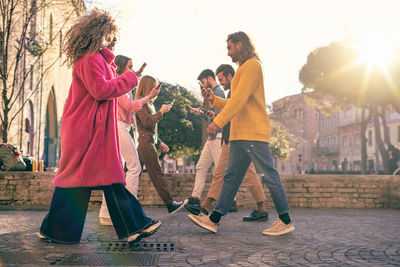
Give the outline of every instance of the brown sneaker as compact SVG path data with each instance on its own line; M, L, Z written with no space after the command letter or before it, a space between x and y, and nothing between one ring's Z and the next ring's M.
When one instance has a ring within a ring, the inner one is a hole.
M210 220L208 216L198 216L191 214L189 214L188 217L196 224L204 229L205 229L211 232L216 233L218 229L219 224L215 223L214 223Z
M262 234L267 235L276 236L281 235L294 231L295 229L293 221L291 221L288 225L284 224L280 219L277 221L273 222L272 226L270 228L266 229L262 232Z

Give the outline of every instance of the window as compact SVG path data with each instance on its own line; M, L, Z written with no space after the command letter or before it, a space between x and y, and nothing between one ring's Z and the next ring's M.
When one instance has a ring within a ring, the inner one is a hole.
M35 38L36 34L36 27L37 11L38 13L37 6L37 0L32 0L31 3L31 7L30 14L33 15L32 18L30 26L30 34L31 38Z
M354 142L356 146L359 146L361 144L360 135L356 134L358 135L354 135Z
M296 119L302 119L303 117L303 110L301 109L296 109L295 111L295 115Z
M62 57L62 47L63 37L62 32L60 29L59 42L59 57Z
M27 117L25 120L25 131L26 133L30 133L31 131L31 126L30 121Z
M31 92L33 90L34 76L34 70L33 72L34 67L35 66L31 65L30 80L30 88Z
M53 42L53 17L51 12L49 20L49 40L51 45Z
M342 141L342 147L346 147L347 145L347 136L343 136Z
M368 145L371 146L372 146L372 130L369 130L368 133Z

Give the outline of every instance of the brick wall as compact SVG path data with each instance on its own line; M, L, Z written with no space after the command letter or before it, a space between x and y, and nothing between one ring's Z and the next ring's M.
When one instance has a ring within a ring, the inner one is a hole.
M289 201L290 207L324 208L391 208L400 209L400 176L370 175L282 175L282 181L285 187ZM49 206L54 188L52 182L55 173L45 172L41 173L23 172L0 172L0 205L17 206ZM177 200L182 200L190 196L194 182L194 174L165 174L171 194ZM143 206L161 206L163 205L146 172L141 177L138 198ZM254 208L255 204L253 199L246 187L242 186L237 195L238 207ZM98 205L101 201L101 191L93 191L91 198L91 205ZM267 207L274 207L268 189L264 186L267 198ZM203 199L209 187L211 175L209 175L203 194Z

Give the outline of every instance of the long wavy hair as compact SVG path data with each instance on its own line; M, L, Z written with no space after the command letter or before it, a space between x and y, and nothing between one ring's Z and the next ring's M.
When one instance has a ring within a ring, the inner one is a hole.
M150 93L154 86L155 81L157 81L152 77L147 75L143 77L142 77L139 84L135 95L135 99L140 99L147 96Z
M228 35L227 41L231 41L232 43L236 44L241 41L242 47L240 51L240 59L241 63L243 63L247 60L254 57L259 61L261 62L261 61L257 53L254 45L252 41L249 36L245 33L241 31L240 31Z
M118 34L118 29L112 16L108 12L95 8L90 13L79 18L76 24L73 25L66 35L64 43L64 51L67 57L67 61L70 66L74 65L78 59L88 52L93 53L93 54L108 46Z
M123 74L129 61L129 60L133 60L131 58L121 55L117 55L114 60L115 65L117 66L116 71L117 74L119 75Z

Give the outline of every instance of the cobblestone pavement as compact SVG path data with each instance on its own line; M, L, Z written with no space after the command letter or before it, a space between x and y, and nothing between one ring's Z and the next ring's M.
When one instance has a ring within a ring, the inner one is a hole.
M213 234L197 227L187 217L187 212L181 211L174 215L168 215L165 209L149 208L145 210L150 217L162 220L162 226L158 232L140 243L138 247L130 248L125 241L118 241L112 226L98 226L97 209L88 212L86 223L81 243L76 245L65 245L41 242L35 236L47 211L43 210L0 210L0 266L58 265L87 266L121 265L130 266L297 266L400 266L400 211L387 209L293 209L291 213L295 223L296 231L286 235L277 237L262 236L261 232L277 218L275 211L271 211L269 222L243 222L241 218L251 212L243 209L236 213L231 213L223 219L218 233Z

